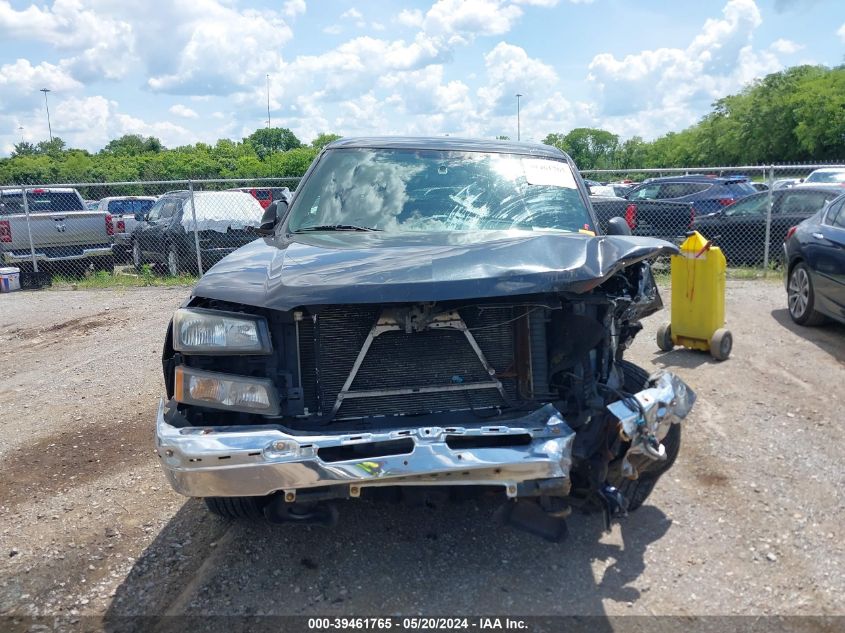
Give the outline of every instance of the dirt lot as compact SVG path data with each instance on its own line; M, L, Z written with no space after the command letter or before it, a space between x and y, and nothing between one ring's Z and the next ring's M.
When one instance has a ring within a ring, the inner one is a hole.
M494 504L482 501L422 508L354 502L344 504L336 530L227 523L206 513L200 502L179 497L167 488L152 449L153 419L162 385L158 355L168 317L188 293L186 289L138 289L130 291L48 291L0 296L0 342L4 377L0 389L0 614L105 614L111 616L209 613L376 614L844 614L845 571L842 401L845 378L845 328L835 325L806 330L792 325L784 308L784 292L778 282L729 282L729 324L736 340L732 359L718 365L702 354L680 350L658 354L653 334L668 312L649 319L630 357L649 369L672 367L698 392L700 399L685 427L681 456L645 506L604 534L599 516L575 516L570 522L571 540L557 545L490 523Z

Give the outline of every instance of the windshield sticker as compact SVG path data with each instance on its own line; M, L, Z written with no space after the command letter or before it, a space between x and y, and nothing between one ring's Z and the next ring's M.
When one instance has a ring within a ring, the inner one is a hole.
M527 183L531 185L540 185L562 187L572 189L576 188L574 177L568 164L561 161L537 159L522 159L522 163Z

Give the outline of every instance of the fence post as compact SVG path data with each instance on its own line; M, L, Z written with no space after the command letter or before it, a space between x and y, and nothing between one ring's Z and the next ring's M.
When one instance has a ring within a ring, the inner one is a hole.
M202 277L204 273L203 271L198 233L198 227L196 215L196 210L194 198L194 193L193 182L189 179L189 187L191 202L191 208L194 227L194 237L197 261L198 271L199 276Z
M35 251L30 222L30 215L28 203L27 191L26 187L22 187L22 195L24 210L26 217L26 222L30 247L31 257L34 274L39 272L38 264Z
M770 254L771 222L773 199L774 169L774 165L770 165L768 169L769 171L768 186L768 199L766 219L763 265L764 274L768 271Z

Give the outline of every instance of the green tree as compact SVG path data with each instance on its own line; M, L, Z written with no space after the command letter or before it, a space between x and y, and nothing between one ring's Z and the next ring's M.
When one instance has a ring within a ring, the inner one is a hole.
M66 146L65 142L61 138L56 136L51 140L45 140L37 143L36 148L37 153L49 155L55 157L59 157Z
M620 144L618 135L605 130L592 128L576 128L565 134L549 134L543 142L557 147L570 155L580 169L599 169L613 167Z
M31 143L23 141L22 142L14 145L14 148L11 156L13 158L21 156L30 156L35 155L38 151L37 147Z
M340 135L332 133L321 133L312 141L311 146L316 149L320 150L326 145L336 140L343 138Z
M277 152L283 152L292 149L298 148L303 145L290 129L286 128L272 128L259 128L243 141L251 143L259 157L262 159L271 154Z
M103 148L102 153L124 156L135 156L150 152L155 153L162 151L164 149L162 143L158 138L150 136L145 138L137 134L127 134L111 141Z

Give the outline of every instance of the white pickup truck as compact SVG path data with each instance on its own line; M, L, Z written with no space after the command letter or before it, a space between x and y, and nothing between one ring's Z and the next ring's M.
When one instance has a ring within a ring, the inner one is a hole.
M0 189L0 263L20 267L24 271L32 271L35 263L39 269L68 273L79 273L93 266L94 270L113 271L114 263L112 245L115 229L111 214L86 209L82 197L74 188L27 188L25 201L22 189Z

